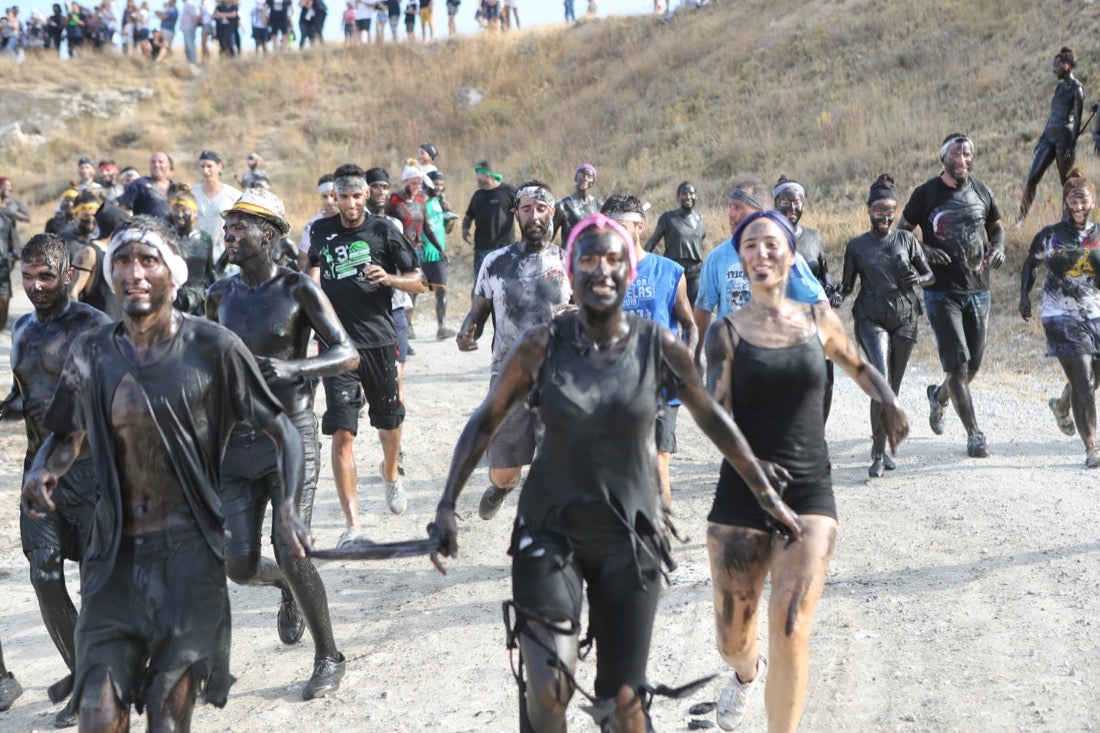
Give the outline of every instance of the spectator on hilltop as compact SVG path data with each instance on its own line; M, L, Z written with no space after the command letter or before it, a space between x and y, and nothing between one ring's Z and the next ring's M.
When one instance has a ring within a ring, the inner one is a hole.
M255 4L250 14L252 32L251 33L257 53L261 52L266 56L268 52L267 43L270 33L268 26L267 6L263 0L256 0Z
M52 14L46 19L46 27L47 47L56 50L57 54L60 56L62 38L65 32L66 22L66 17L62 10L61 5L56 3L52 5Z
M265 0L268 10L268 23L271 35L272 48L275 52L285 50L288 46L288 37L290 33L290 19L292 0Z
M461 0L446 0L446 5L448 17L448 32L451 37L457 35L457 30L455 22L457 13Z
M163 35L164 42L166 50L170 50L179 18L179 12L176 6L177 0L167 0L162 10L156 11L156 15L160 22L160 30Z
M434 0L420 0L419 16L421 25L421 38L423 42L428 42L434 40L434 23L433 19L434 11Z
M262 166L263 162L261 157L257 152L252 152L248 154L246 159L248 168L239 178L240 184L243 189L254 187L258 184L260 180L269 180L269 176Z
M564 6L564 22L576 22L576 18L574 4L574 0L564 0L563 4Z

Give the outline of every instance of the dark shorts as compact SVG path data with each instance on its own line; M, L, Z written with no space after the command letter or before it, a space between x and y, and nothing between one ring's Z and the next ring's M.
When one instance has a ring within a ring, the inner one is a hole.
M924 297L927 314L936 342L942 369L946 372L955 372L965 365L971 373L976 373L980 367L984 353L991 300L989 292L963 295L924 290Z
M707 521L733 526L746 527L763 531L770 531L778 524L760 505L755 495L739 477L732 477L736 472L728 462L723 461L718 485ZM806 514L821 515L837 519L837 514L830 469L823 477L792 481L782 494L783 501L798 515Z
M409 329L408 320L408 314L406 308L399 308L392 311L397 337L397 342L396 346L397 354L397 362L401 364L407 363L409 345L408 336Z
M5 297L10 298L12 295L11 276L11 265L10 260L6 257L0 256L0 297Z
M172 689L190 668L202 700L222 708L233 680L229 670L230 638L230 611L224 564L195 528L162 531L122 538L114 568L103 587L84 597L76 627L76 668L73 698L96 706L108 672L120 702L161 711Z
M232 432L222 463L221 473L222 507L227 534L226 555L231 556L245 556L260 551L260 537L268 505L272 506L272 543L282 549L286 548L279 531L280 522L275 500L281 493L275 445L265 432L238 425ZM319 470L319 445L316 416L311 409L290 416L302 439L304 452L304 479L296 509L305 526L310 527Z
M369 32L371 28L372 21L370 17L362 19L356 19L354 26L356 30L361 31L365 31Z
M527 529L523 517L518 517L514 526L511 546L513 599L519 607L546 621L570 621L580 630L582 599L585 584L589 606L589 629L595 638L597 654L596 697L613 698L624 684L636 689L646 681L646 667L660 587L659 556L655 537L641 540L650 545L651 553L641 549L635 554L632 536L608 504L601 500L569 506L562 511L560 523L548 524L536 534Z
M656 439L656 447L659 452L670 453L677 452L676 436L675 434L679 405L662 404L657 412L655 433Z
M460 0L447 0L446 4L447 10L448 15L456 15L460 4Z
M1100 319L1086 319L1067 316L1042 317L1042 323L1047 343L1046 356L1063 357L1089 355L1095 358L1100 357Z
M266 43L270 38L270 30L266 27L262 27L252 26L252 39L259 44Z
M327 407L322 419L322 434L331 435L339 428L357 434L359 412L364 405L369 405L368 415L371 426L377 429L394 430L402 424L405 416L405 409L400 400L398 391L396 346L392 344L358 350L360 363L357 369L332 377L323 378Z
M541 441L542 427L535 413L524 404L520 404L510 413L505 418L491 439L488 450L488 464L490 468L515 468L531 464L538 445ZM490 390L498 377L494 374L490 381Z
M445 287L447 283L447 278L448 268L446 260L442 259L434 262L421 262L421 271L429 286L430 287Z
M98 486L93 463L90 459L75 463L61 478L52 496L56 509L40 519L34 519L22 511L19 518L22 549L25 555L39 549L58 550L63 558L79 562L83 557L98 495ZM34 456L28 456L25 462L25 470L30 468Z
M269 26L272 37L277 33L287 34L289 31L289 16L285 13L276 13L272 12L269 17Z

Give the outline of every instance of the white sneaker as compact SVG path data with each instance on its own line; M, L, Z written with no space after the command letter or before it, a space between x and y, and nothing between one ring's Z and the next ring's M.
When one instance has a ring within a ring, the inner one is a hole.
M750 698L754 690L758 687L766 672L767 660L762 656L758 658L755 677L748 683L742 683L734 672L729 682L722 691L717 702L716 717L718 726L726 731L732 731L742 722L746 714Z
M337 547L343 547L349 544L364 540L366 537L360 530L353 527L347 527L340 536L337 543Z
M392 482L383 480L386 498L391 514L400 515L406 512L407 502L400 477Z

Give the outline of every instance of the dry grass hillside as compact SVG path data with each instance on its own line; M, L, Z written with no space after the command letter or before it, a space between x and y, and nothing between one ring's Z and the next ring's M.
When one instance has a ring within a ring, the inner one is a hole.
M7 90L91 91L149 86L155 94L131 115L106 119L74 118L48 134L41 146L0 149L0 170L36 208L39 222L81 155L110 156L143 169L150 150L165 149L177 159L177 179L197 179L192 164L205 146L227 153L229 174L240 170L247 150L260 151L296 226L312 215L315 177L345 160L384 165L393 175L421 141L430 140L439 147L452 201L463 206L474 187L469 165L487 156L512 183L535 176L566 192L575 165L589 160L599 167L598 194L627 189L644 195L658 211L674 206L673 189L684 178L697 182L714 245L727 235L723 202L730 182L749 176L772 182L783 172L804 182L810 195L805 223L824 231L838 268L844 240L866 228L862 202L873 176L890 170L906 192L937 172L936 149L947 132L965 130L978 142L978 175L992 187L1008 219L1014 218L1018 192L1054 88L1049 59L1065 43L1078 51L1078 75L1090 91L1097 59L1091 39L1100 7L1080 0L924 0L919 3L877 3L866 0L810 0L799 4L738 0L683 14L669 24L646 16L606 19L491 38L474 37L427 46L337 47L274 58L211 64L194 77L177 57L156 70L134 58L91 58L72 63L49 60L2 68ZM1037 227L1057 216L1059 187L1053 170L1046 177L1027 227L1009 230L1010 261L998 276L998 317L1013 315L1020 255ZM1037 325L1020 329L1018 319L993 334L1024 369L1041 360ZM1100 173L1086 135L1079 158L1087 172ZM471 108L459 100L467 86L482 92L484 100ZM1016 350L1010 340L1024 338L1027 346Z

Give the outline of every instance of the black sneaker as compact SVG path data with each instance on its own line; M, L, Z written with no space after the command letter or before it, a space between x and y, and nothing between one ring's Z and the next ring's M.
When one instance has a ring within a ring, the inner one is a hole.
M938 435L942 435L945 429L944 420L944 405L939 402L936 396L938 389L938 385L928 385L926 392L929 404L929 425L934 434Z
M886 471L890 471L895 470L896 466L895 462L889 453L890 452L884 452L882 455L884 467Z
M76 703L71 696L68 702L56 715L53 722L54 729L61 729L75 727L78 722L77 718Z
M0 678L0 712L8 710L17 698L21 696L23 689L11 672L9 672Z
M497 514L511 490L491 485L482 495L479 506L479 516L484 520L490 520Z
M303 636L305 621L292 595L285 593L280 604L277 619L278 634L281 641L285 644L289 645L297 643Z
M968 437L967 444L967 452L969 457L976 458L982 458L989 457L985 435L979 432Z
M338 689L346 668L346 659L343 654L337 653L336 658L326 657L316 660L315 664L314 673L304 688L302 693L303 701L323 697Z
M880 453L874 453L872 456L872 462L868 470L869 477L874 478L878 478L883 476L885 472L884 454Z

